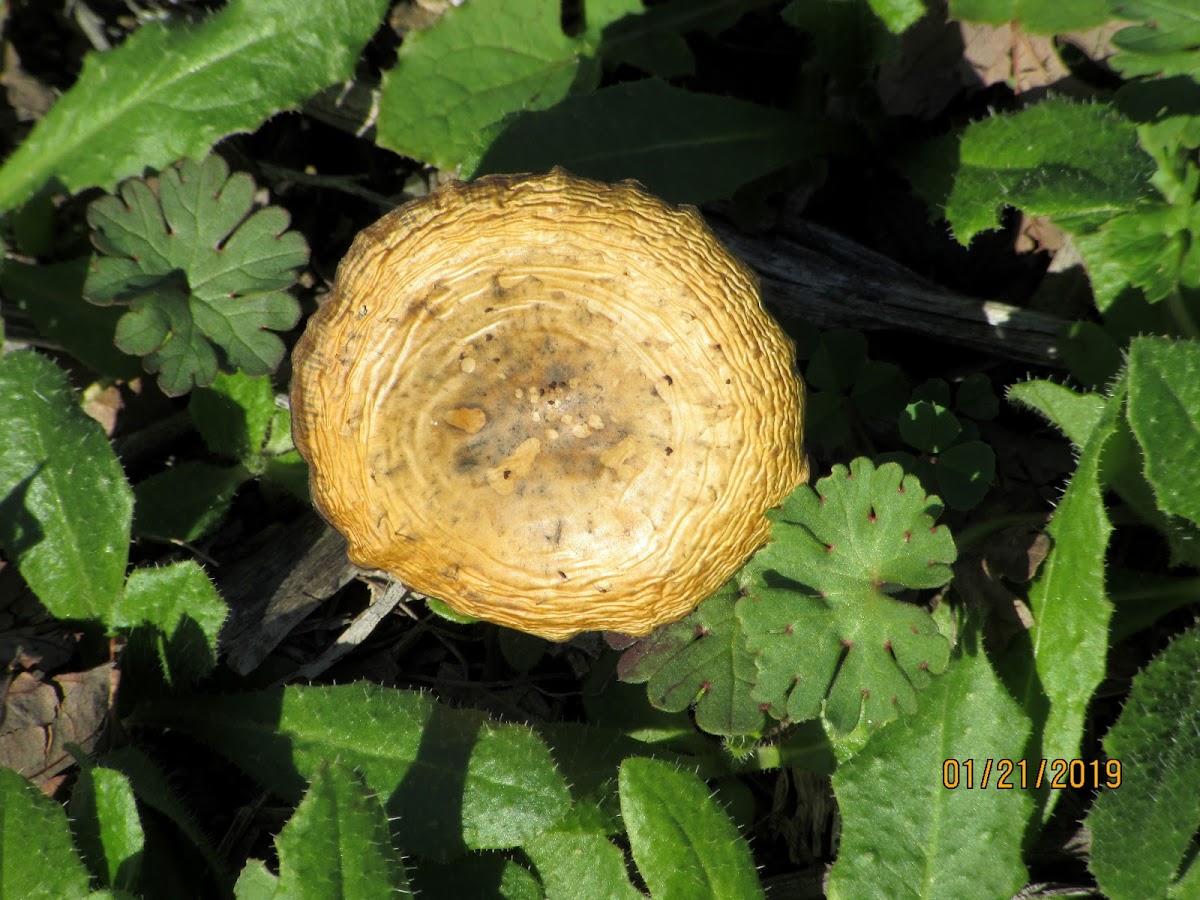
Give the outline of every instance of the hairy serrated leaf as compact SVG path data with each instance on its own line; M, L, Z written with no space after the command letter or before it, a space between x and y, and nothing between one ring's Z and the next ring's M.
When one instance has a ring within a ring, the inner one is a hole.
M815 717L824 701L826 718L843 734L852 730L862 717L874 728L916 707L916 695L949 661L949 645L925 610L888 596L901 588L932 588L947 583L956 553L948 528L933 524L943 509L936 497L927 497L917 480L892 463L877 468L861 457L848 468L839 465L813 488L800 486L773 515L772 541L751 561L738 579L747 593L737 604L737 615L745 630L747 647L756 654L759 675L755 695L777 716L799 719Z
M364 783L360 775L340 765L324 763L315 772L304 798L275 841L279 856L279 890L283 896L316 900L332 896L351 898L387 897L394 892L408 891L409 885L401 858L392 845L387 816L379 799Z
M87 897L89 892L89 879L87 871L74 850L66 814L59 803L44 795L23 776L5 767L0 767L0 865L0 883L6 895L29 900L59 900L66 897Z
M130 636L130 652L147 654L155 658L169 684L178 687L189 687L216 665L218 633L229 611L206 574L194 561L189 560L158 568L141 568L131 573L123 595L113 617L113 627L126 630Z
M50 613L60 619L96 619L108 623L122 590L128 556L133 496L117 456L100 426L82 411L63 371L46 358L27 350L0 356L0 407L4 412L4 437L0 441L0 546Z
M1169 515L1181 516L1200 526L1200 492L1195 481L1194 462L1200 455L1200 345L1193 341L1174 341L1152 337L1134 338L1129 351L1129 393L1127 417L1144 455L1146 477L1153 488L1159 509Z
M383 798L399 843L404 850L445 859L472 849L510 848L549 828L569 811L571 795L544 742L528 727L494 721L480 711L448 708L429 695L361 683L329 687L292 687L235 695L197 696L144 706L138 715L146 721L172 727L201 738L289 802L298 802L306 782L325 760L336 760L361 772L368 786Z
M632 855L653 897L665 900L706 897L715 900L749 900L764 897L748 847L724 809L713 799L703 781L660 760L633 757L622 764L619 779L622 815L629 837Z
M1118 779L1107 766L1101 781L1109 786L1097 799L1086 821L1093 839L1090 866L1106 896L1121 900L1151 896L1171 896L1167 889L1189 855L1188 848L1200 823L1200 796L1194 788L1200 778L1200 708L1195 699L1200 689L1200 629L1194 626L1175 638L1134 680L1132 690L1118 720L1103 740L1106 754L1121 767Z
M941 203L959 241L965 244L978 232L998 227L1003 206L1014 206L1030 214L1066 217L1122 214L1153 193L1150 180L1155 165L1139 147L1135 126L1107 106L1099 104L1082 105L1053 99L1013 114L997 116L970 124L963 133L954 159L940 161L953 167L953 180L946 196L929 198Z
M58 178L71 192L95 185L109 190L118 180L190 155L200 156L225 135L253 130L270 115L299 104L324 87L349 77L361 50L375 30L388 5L386 0L350 0L305 4L284 0L231 0L223 10L194 26L167 27L155 21L143 25L115 50L87 55L77 83L55 104L0 170L0 211L24 203L47 179Z
M253 211L255 184L244 172L231 175L222 158L212 155L200 163L185 161L162 173L156 194L145 181L131 180L122 185L117 196L101 197L88 208L88 219L100 255L94 258L84 289L89 299L101 305L122 304L131 308L118 322L115 341L124 352L144 356L146 370L159 373L159 385L170 396L212 383L218 371L240 369L252 376L272 372L283 356L284 344L273 332L290 329L299 317L299 305L286 291L309 256L307 245L301 234L288 230L288 213L274 206Z
M923 696L919 712L882 730L857 754L837 768L832 784L844 819L839 856L830 874L830 896L951 898L1012 896L1028 880L1022 858L1021 836L1032 804L1026 791L997 789L995 760L1020 758L1030 727L1028 717L1004 689L973 632L965 635L963 652ZM881 790L894 793L886 804L878 802ZM968 786L965 766L972 766L973 782ZM986 787L981 783L990 762L990 774ZM1017 785L1018 773L1011 773L1010 781Z

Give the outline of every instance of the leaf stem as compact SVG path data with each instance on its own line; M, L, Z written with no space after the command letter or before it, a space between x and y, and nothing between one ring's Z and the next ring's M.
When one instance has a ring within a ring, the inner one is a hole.
M1188 309L1184 301L1181 291L1177 285L1167 296L1165 301L1171 317L1182 336L1193 339L1200 338L1200 329Z

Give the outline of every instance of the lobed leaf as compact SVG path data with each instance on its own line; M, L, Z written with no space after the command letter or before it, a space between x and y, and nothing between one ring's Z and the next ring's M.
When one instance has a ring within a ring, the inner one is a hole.
M877 468L861 457L848 468L839 465L813 488L800 486L775 514L771 542L752 560L740 578L747 595L737 603L737 615L745 631L747 647L756 655L758 682L754 694L778 717L802 721L823 712L839 733L848 733L862 720L874 728L916 707L916 693L947 666L950 647L927 611L888 595L902 588L933 588L947 583L956 553L949 530L933 523L942 510L937 497L926 497L918 481L893 463Z
M331 687L293 687L239 695L201 696L144 706L140 714L143 720L181 730L202 739L287 801L299 803L306 780L313 777L323 762L335 761L360 771L368 786L384 800L398 845L411 852L445 859L471 849L509 848L548 828L568 813L570 794L545 745L529 728L494 722L481 712L448 708L427 695L357 684Z
M661 628L628 649L620 660L618 674L623 681L647 684L648 697L653 705L668 712L680 712L695 703L696 724L708 733L728 736L754 734L761 731L764 721L763 711L753 692L756 675L754 656L747 647L735 612L736 598L731 587L726 586L684 619Z
M973 631L962 641L963 651L923 695L920 711L881 730L857 755L842 764L832 777L843 825L839 855L830 874L830 896L868 896L948 898L1012 896L1026 884L1027 874L1022 859L1022 833L1033 803L1025 790L999 788L994 760L1021 758L1030 721L997 678ZM1009 773L1009 784L1019 789L1019 773ZM993 764L988 785L981 783L990 760ZM880 790L888 791L887 803L880 803ZM973 782L968 784L967 763L972 766ZM958 783L943 781L948 771Z
M376 29L388 5L386 0L352 0L298 5L290 0L230 0L224 9L194 26L168 27L158 22L146 22L117 49L88 55L76 84L56 103L0 169L0 212L20 205L52 177L73 192L94 186L110 189L121 179L190 156L201 156L225 135L252 130L274 113L297 105L324 87L349 78L360 52Z
M636 865L655 900L689 900L700 897L716 900L749 900L764 897L749 848L726 813L713 799L703 781L660 760L633 757L622 764L619 779L622 814Z
M286 291L309 256L307 245L300 233L287 230L289 216L276 206L253 211L254 183L244 172L231 175L222 158L210 155L201 164L186 160L161 174L157 196L145 181L131 180L122 185L118 196L101 197L89 206L88 219L99 254L93 261L84 290L89 300L100 305L119 304L131 307L118 323L115 339L123 351L144 357L146 370L159 373L159 386L171 397L213 382L219 369L242 369L247 375L263 375L278 367L285 345L272 331L291 329L299 318L299 305Z
M1200 629L1194 626L1178 637L1134 679L1132 690L1120 716L1103 741L1107 756L1120 762L1120 787L1109 787L1098 796L1086 820L1092 836L1091 869L1105 895L1116 900L1169 895L1168 889L1189 856L1189 846L1200 825L1200 796L1194 787L1200 782L1200 708L1195 699L1200 690Z
M132 513L132 494L118 459L100 425L83 413L63 371L49 360L31 351L16 351L0 358L0 409L4 410L5 437L0 443L0 544L41 602L55 617L63 619L96 619L109 624L124 583Z

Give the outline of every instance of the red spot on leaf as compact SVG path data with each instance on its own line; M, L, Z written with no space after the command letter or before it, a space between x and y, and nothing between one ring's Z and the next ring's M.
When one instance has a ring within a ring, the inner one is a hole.
M794 626L790 624L785 627L784 633L790 635L794 633Z

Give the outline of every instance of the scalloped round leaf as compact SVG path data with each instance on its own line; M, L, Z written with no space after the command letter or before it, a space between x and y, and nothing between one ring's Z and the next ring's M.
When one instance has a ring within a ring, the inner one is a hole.
M949 530L934 523L942 508L939 499L926 496L918 481L892 462L877 469L866 458L858 458L847 468L839 465L813 488L801 486L775 514L771 541L748 565L741 579L747 595L737 602L737 615L745 632L746 648L757 657L758 677L754 696L780 718L803 719L817 715L824 700L826 717L841 734L852 730L863 716L869 725L878 726L915 707L916 693L947 666L950 646L927 611L889 596L901 588L934 588L948 582L956 552Z
M764 721L763 709L753 692L756 675L755 656L746 648L735 612L736 597L730 586L726 586L684 619L658 629L626 650L618 664L618 675L623 682L647 683L649 700L657 709L678 713L695 703L696 724L706 732L725 736L755 734L761 731Z
M100 257L94 260L84 290L89 299L100 304L125 303L137 306L138 318L124 326L131 336L122 344L119 326L117 346L136 355L154 354L144 362L148 371L160 372L159 385L168 396L186 393L194 385L209 385L219 369L242 369L251 374L265 374L276 369L285 351L282 341L271 332L292 329L301 314L295 299L285 292L308 259L308 246L301 234L289 230L288 212L274 206L253 211L255 184L244 172L231 175L225 162L216 155L199 162L184 161L161 173L157 193L142 180L123 183L116 197L101 197L89 207L88 219ZM148 325L152 322L168 330L150 351ZM181 298L175 281L183 282Z
M142 305L121 316L117 323L114 334L114 341L117 347L126 353L136 356L144 356L160 349L166 341L171 331L171 319L161 307L152 305Z

